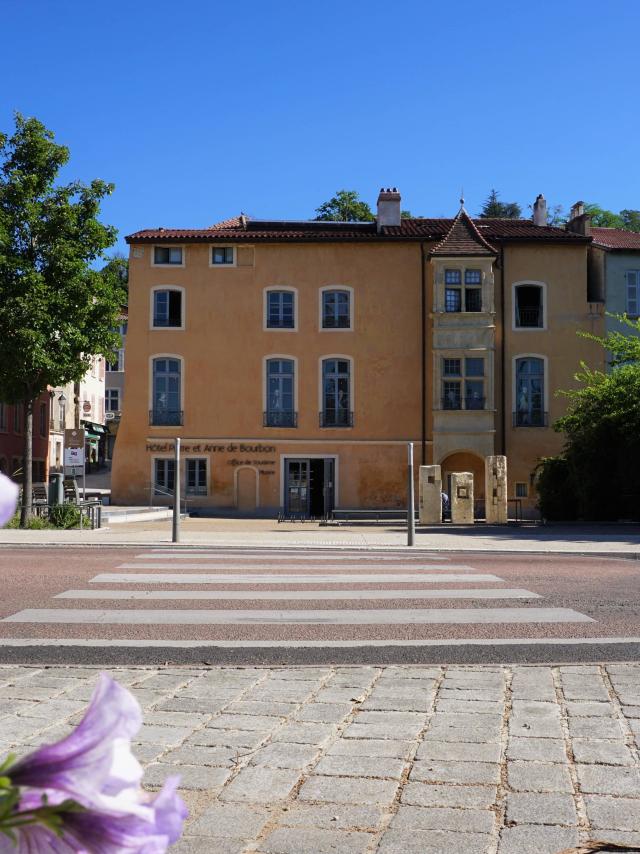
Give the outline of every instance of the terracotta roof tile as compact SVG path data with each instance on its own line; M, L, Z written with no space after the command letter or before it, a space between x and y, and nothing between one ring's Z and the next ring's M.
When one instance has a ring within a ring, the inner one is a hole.
M478 256L495 256L498 252L481 234L463 207L461 207L459 212L446 235L431 251L430 255Z
M640 233L633 232L621 229L597 227L592 227L591 230L594 245L613 250L640 250Z
M170 242L214 242L218 240L244 242L324 242L349 241L368 242L391 241L442 241L450 231L458 218L422 218L402 219L400 226L384 226L379 233L375 222L296 221L292 220L282 221L247 219L245 228L238 216L204 229L157 228L141 230L125 237L128 243L172 241ZM494 243L499 242L542 241L565 243L586 243L591 241L581 235L551 226L535 226L531 220L484 219L472 220L467 214L467 231L476 234L474 245L478 245L478 238L490 246L491 255L495 253Z

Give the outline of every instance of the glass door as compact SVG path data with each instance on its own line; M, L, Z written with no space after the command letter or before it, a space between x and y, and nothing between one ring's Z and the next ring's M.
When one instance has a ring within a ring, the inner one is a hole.
M293 459L295 460L286 460L285 485L285 512L288 514L299 514L307 517L309 510L309 460Z

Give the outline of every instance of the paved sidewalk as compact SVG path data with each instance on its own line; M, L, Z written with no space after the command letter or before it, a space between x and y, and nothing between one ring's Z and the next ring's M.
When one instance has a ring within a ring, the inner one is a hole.
M415 541L417 548L442 551L482 551L611 555L640 557L640 525L507 526L454 526L446 524L442 526L426 528L418 526ZM207 519L189 518L182 521L180 546L290 548L406 548L407 534L401 524L320 526L316 523L279 524L273 519ZM100 530L0 530L0 545L62 545L163 546L171 544L171 520L160 520L117 524Z
M145 784L158 786L168 774L178 771L191 814L184 837L172 850L192 854L364 854L371 851L381 854L550 854L593 837L640 846L640 665L524 666L225 668L128 668L109 671L122 683L132 688L146 712L136 751L146 767ZM98 671L93 668L2 666L0 670L0 752L54 740L67 733L88 700Z

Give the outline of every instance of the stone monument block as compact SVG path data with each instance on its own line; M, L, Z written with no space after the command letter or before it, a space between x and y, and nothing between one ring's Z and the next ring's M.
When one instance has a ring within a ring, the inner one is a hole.
M507 510L507 458L503 455L486 456L485 469L485 488L486 524L507 524L508 519Z
M441 495L442 489L441 468L440 465L420 466L419 473L419 524L436 524L442 522L442 508Z
M453 524L474 524L474 494L473 473L469 472L459 472L451 474L451 520Z

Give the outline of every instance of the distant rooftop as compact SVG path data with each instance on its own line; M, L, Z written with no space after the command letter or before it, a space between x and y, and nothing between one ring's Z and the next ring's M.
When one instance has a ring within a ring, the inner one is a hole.
M622 229L598 227L591 227L591 233L594 245L611 250L640 250L640 233L633 232Z

